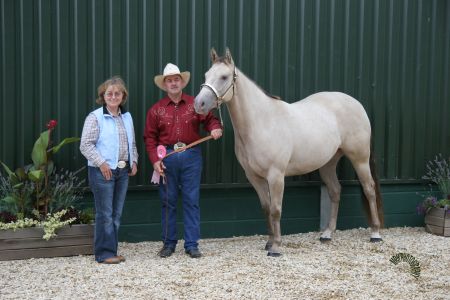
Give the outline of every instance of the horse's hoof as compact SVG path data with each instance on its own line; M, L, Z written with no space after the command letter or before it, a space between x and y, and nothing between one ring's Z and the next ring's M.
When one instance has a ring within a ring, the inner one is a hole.
M269 251L267 255L267 256L274 257L280 257L281 255L281 253L275 252L271 252Z
M328 238L320 237L320 242L325 243L332 241L331 240L331 238Z
M265 250L268 251L271 249L272 245L272 243L267 243L265 246Z
M382 240L382 238L370 238L370 242L372 243L381 242Z

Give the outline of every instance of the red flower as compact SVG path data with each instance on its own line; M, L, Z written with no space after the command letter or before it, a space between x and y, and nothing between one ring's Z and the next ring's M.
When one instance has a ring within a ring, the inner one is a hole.
M56 127L57 123L57 121L55 120L51 120L46 124L48 125L46 125L49 130L54 129Z

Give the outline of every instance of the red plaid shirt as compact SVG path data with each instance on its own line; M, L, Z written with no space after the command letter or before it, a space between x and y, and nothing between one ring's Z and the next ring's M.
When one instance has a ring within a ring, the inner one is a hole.
M194 107L194 97L183 93L180 101L177 105L167 96L161 99L149 109L147 113L144 134L144 139L147 153L152 164L158 161L157 153L156 149L158 145L170 146L178 142L189 144L201 138L199 132L200 123L202 123L205 130L210 132L214 129L222 129L220 122L211 112L205 116L196 113Z

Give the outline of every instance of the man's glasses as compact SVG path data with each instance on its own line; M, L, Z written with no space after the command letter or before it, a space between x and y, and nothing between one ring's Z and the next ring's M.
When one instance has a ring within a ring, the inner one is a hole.
M114 96L117 98L121 96L122 96L123 93L121 92L108 92L103 95L108 98L112 98Z

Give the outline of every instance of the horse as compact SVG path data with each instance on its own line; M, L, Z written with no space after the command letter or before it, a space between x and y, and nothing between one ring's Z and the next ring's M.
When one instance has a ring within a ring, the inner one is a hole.
M206 114L223 103L227 105L235 136L235 154L249 181L256 191L267 220L268 239L265 248L269 256L280 257L281 237L280 223L285 176L302 175L318 169L321 178L327 188L331 201L330 218L327 227L319 237L322 242L330 241L336 226L341 187L336 172L337 165L342 156L347 156L355 170L363 190L363 196L368 202L366 209L371 229L371 242L378 242L382 240L379 230L383 222L381 195L377 176L374 170L374 160L371 149L371 128L369 119L361 103L347 94L336 92L319 92L294 103L288 103L269 95L264 91L235 66L230 50L227 48L224 56L220 58L212 47L211 54L212 67L205 73L205 81L195 99L194 107L197 113Z

